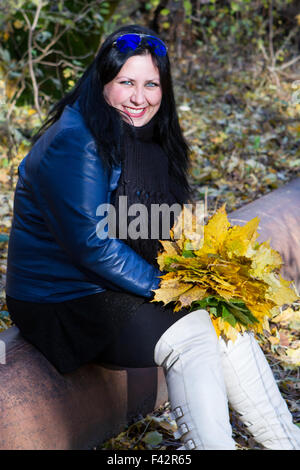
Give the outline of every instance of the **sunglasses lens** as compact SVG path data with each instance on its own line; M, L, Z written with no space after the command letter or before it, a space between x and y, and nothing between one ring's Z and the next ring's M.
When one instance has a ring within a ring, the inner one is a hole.
M140 42L140 38L139 35L133 34L127 34L118 38L116 42L117 47L120 52L125 53L130 49L135 50L138 46Z
M159 39L152 36L150 36L146 38L146 40L147 44L151 47L158 56L164 56L167 54L167 50L165 44L160 40Z
M120 52L125 53L129 50L136 50L140 43L142 38L145 38L145 41L158 56L165 56L167 53L167 49L164 43L159 39L153 36L147 35L141 35L135 33L131 34L125 34L121 36L117 39L115 44Z

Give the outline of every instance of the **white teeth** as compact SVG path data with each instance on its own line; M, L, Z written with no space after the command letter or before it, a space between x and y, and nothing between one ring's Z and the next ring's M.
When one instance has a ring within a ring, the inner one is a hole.
M131 108L125 107L128 111L130 114L139 114L145 109L143 108L144 109L135 110Z

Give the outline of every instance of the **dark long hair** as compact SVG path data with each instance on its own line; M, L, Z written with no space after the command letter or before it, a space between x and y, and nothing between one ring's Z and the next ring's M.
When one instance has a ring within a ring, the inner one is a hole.
M72 105L78 99L81 111L86 124L95 140L98 152L106 167L110 168L114 165L119 165L121 161L122 117L119 111L108 104L103 95L104 85L111 81L118 73L128 58L135 55L144 54L146 49L148 49L159 71L162 90L162 100L157 115L158 127L157 131L159 142L168 156L170 174L174 176L185 195L184 199L188 200L191 194L191 190L188 181L187 174L189 163L189 148L180 128L177 114L168 55L164 56L157 56L148 46L142 45L135 50L130 50L126 53L119 52L112 44L121 33L140 33L149 34L157 37L156 33L150 29L139 25L128 25L120 28L106 38L93 61L86 70L72 90L53 106L46 121L33 138L33 143L53 124L60 118L66 105Z

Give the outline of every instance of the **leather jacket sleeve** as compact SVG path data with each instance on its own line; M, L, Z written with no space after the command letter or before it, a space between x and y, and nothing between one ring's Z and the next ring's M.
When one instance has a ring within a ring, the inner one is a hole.
M108 171L104 169L103 164L96 150L94 140L86 138L85 132L81 135L80 128L69 128L60 131L55 137L49 146L39 164L35 180L35 189L38 202L49 229L58 243L68 255L73 263L95 282L99 275L99 284L104 279L120 288L138 295L151 298L153 289L158 289L161 272L152 266L121 240L110 238L101 239L97 233L97 226L103 217L97 215L97 209L100 204L108 203L111 191Z

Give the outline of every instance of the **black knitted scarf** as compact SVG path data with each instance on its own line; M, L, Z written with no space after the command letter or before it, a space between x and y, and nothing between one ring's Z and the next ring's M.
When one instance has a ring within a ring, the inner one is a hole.
M127 203L128 209L132 204L141 203L147 207L148 213L148 220L144 222L148 223L148 239L139 238L135 239L128 237L122 240L126 243L151 264L157 267L156 257L162 246L159 242L159 239L169 239L169 237L163 237L162 228L162 219L160 216L160 227L158 239L151 239L151 204L159 204L166 203L170 205L177 202L181 204L183 195L180 192L179 186L169 174L168 158L162 148L157 141L156 134L157 119L155 115L147 124L141 127L136 127L124 122L124 136L122 144L122 171L117 189L113 195L112 202L115 206L117 218L117 236L119 239L119 228L118 224L119 216L119 196L127 196ZM138 211L135 216L127 216L127 228L132 221L138 217L140 213ZM174 218L171 213L170 222L170 228L173 226ZM138 232L142 227L137 223Z

